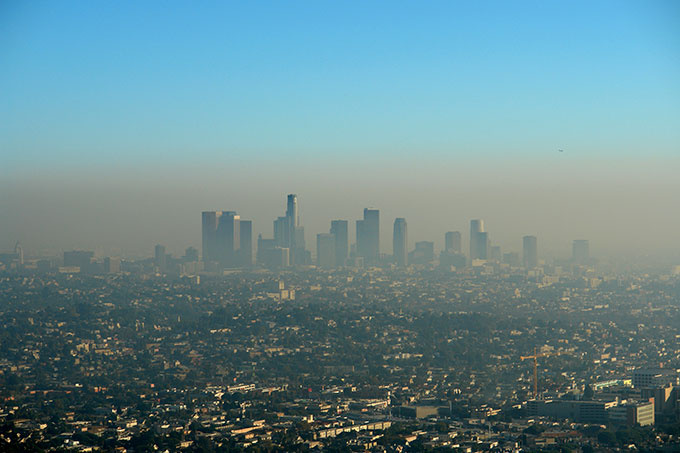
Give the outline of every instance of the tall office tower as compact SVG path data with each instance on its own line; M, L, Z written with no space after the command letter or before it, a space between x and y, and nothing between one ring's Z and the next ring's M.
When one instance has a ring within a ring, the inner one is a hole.
M403 218L396 218L394 222L393 233L393 253L395 261L397 265L403 267L407 265L407 221Z
M348 230L348 221L344 220L333 220L331 223L330 233L334 235L335 239L335 254L336 266L340 267L345 266L348 256L349 245Z
M587 264L590 258L589 253L589 240L574 240L572 246L572 259L574 263L579 264Z
M237 252L240 245L240 216L233 211L224 211L220 217L217 228L217 239L216 243L217 249L217 261L224 267L234 267L238 266Z
M537 240L536 236L523 236L523 263L526 269L530 269L534 268L538 265L537 252Z
M166 263L167 265L166 256L166 251L164 246L160 245L155 245L155 260L154 262L156 267L163 273L166 269Z
M217 254L217 231L219 220L222 214L222 211L204 211L202 214L202 257L204 262L212 262L219 261Z
M239 260L241 265L250 266L253 264L253 250L252 227L252 221L248 220L240 220L239 225Z
M289 247L290 243L289 222L289 218L285 217L278 217L274 222L274 239L276 246L281 247Z
M357 252L359 256L364 258L365 264L377 264L379 257L379 209L364 208L364 219L357 221Z
M458 231L449 232L445 233L445 251L455 253L461 253L461 233Z
M203 261L215 263L222 267L236 267L246 264L252 263L252 221L241 220L239 215L232 211L203 211L202 216L202 243Z
M291 227L295 227L299 226L299 216L298 209L297 194L288 194L287 197L287 202L286 217L290 218Z
M277 218L274 222L274 238L278 247L290 249L290 264L304 264L309 261L309 253L305 250L304 229L300 224L297 196L294 194L288 194L287 199L285 216Z
M458 269L464 267L466 262L466 258L462 251L461 233L458 231L454 231L445 233L445 249L440 254L440 266L444 269L454 267Z
M317 234L317 266L325 268L331 268L336 265L335 248L335 235L328 233Z
M481 259L487 259L487 245L488 235L484 235L484 225L483 220L477 219L470 221L470 260Z
M297 246L297 241L299 234L297 230L299 226L299 215L298 208L297 195L293 194L289 194L287 197L287 206L285 216L288 220L289 236L289 246L294 250Z

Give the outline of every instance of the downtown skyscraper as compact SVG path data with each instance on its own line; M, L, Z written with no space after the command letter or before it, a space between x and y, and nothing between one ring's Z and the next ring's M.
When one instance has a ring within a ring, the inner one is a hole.
M297 195L290 193L287 197L286 209L285 216L277 218L274 222L274 240L277 247L289 249L290 264L307 264L309 260L308 252L305 249L304 229L300 224Z
M404 268L407 264L407 221L403 218L396 218L394 222L393 231L393 254L396 265Z
M216 268L231 268L245 266L252 264L252 221L241 220L239 215L233 211L203 211L202 216L202 254L203 262Z
M470 260L484 260L488 259L488 250L489 244L488 235L485 231L484 226L484 221L480 219L475 219L470 221Z
M218 261L217 254L217 226L222 213L221 211L204 211L202 214L202 258L204 262L211 262Z
M335 244L335 254L336 266L340 267L345 265L347 261L349 253L348 220L334 220L331 222L330 233L334 236Z
M356 235L357 255L363 258L366 265L374 265L378 263L380 251L379 239L379 210L365 207L363 220L356 220Z
M458 231L450 231L445 233L445 248L440 254L440 265L443 268L449 268L453 267L458 268L463 268L466 264L466 256L462 253L461 242L461 233Z

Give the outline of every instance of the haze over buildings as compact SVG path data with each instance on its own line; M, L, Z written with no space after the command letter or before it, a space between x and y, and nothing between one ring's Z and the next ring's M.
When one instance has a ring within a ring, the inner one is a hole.
M680 0L469 1L221 2L27 2L4 0L0 10L0 451L445 451L680 451Z
M674 207L680 188L680 128L679 15L677 2L554 3L537 7L496 2L487 8L471 2L416 4L279 5L223 4L202 8L175 4L159 16L154 4L9 3L1 6L0 24L3 28L0 118L0 250L12 250L18 240L29 254L82 248L142 256L158 242L177 255L189 244L202 248L195 212L229 208L253 222L253 244L260 233L270 238L271 212L287 217L275 195L293 192L305 199L305 248L316 250L315 234L327 231L330 219L350 219L350 242L363 206L380 208L379 249L390 250L394 217L408 219L410 248L419 240L434 240L436 249L444 248L442 231L460 230L466 244L469 219L484 219L500 251L518 250L517 238L531 232L540 238L542 253L571 256L571 238L589 238L597 254L672 255L680 254L680 213Z

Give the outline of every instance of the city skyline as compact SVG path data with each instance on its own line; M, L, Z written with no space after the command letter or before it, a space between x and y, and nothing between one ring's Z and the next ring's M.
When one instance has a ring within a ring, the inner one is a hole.
M320 268L357 267L383 265L389 263L402 267L414 264L427 264L436 260L435 251L440 252L440 266L475 266L479 261L500 262L516 266L520 264L518 251L503 252L503 248L492 241L482 219L470 219L469 252L466 256L462 249L462 236L460 231L447 231L444 235L444 244L441 250L436 249L433 241L412 241L414 245L410 248L407 221L402 216L394 219L392 233L392 253L382 249L379 238L380 224L380 210L375 208L364 208L363 218L355 221L356 232L352 243L348 228L350 221L338 219L330 221L329 233L316 232L316 249L307 250L300 214L297 194L287 194L285 216L277 217L273 223L273 237L267 238L260 233L257 242L256 261L252 260L254 247L251 221L242 220L235 211L203 211L202 216L202 248L201 261L208 270L248 267L256 265L273 268L315 264ZM526 234L522 239L521 266L529 270L539 267L538 237ZM588 239L573 239L571 261L580 265L592 264ZM165 246L156 245L155 259L158 267L162 268L159 262L165 259ZM159 259L159 247L163 250Z
M680 451L680 0L401 0L322 2L310 0L114 2L2 0L0 8L0 344L0 451L363 451L388 452L445 451Z
M386 220L404 216L409 222L409 246L430 238L441 249L440 232L455 229L467 236L469 219L484 218L499 246L516 249L516 237L538 234L544 253L570 256L570 238L588 237L598 255L679 256L680 213L673 208L680 190L680 88L679 40L680 6L672 1L532 2L454 2L321 5L303 1L290 8L275 3L188 5L171 1L159 16L155 5L128 2L106 5L68 1L57 4L9 2L0 5L0 24L6 32L1 48L0 87L6 96L0 110L0 250L11 250L18 240L31 254L47 249L96 248L141 256L158 241L177 254L188 244L200 248L195 212L228 208L253 221L253 235L269 235L270 214L278 206L272 193L296 193L305 199L305 238L312 249L331 218L358 219L364 206L379 206ZM382 249L390 245L391 227L383 222L379 233Z
M202 250L201 257L207 256L209 261L234 264L254 262L257 249L257 236L271 241L276 247L285 247L291 250L291 264L295 263L292 250L299 248L299 254L313 252L315 261L317 255L318 235L328 235L322 230L305 233L296 194L288 194L285 208L285 215L274 218L273 229L254 227L252 220L242 219L238 212L230 210L202 212L201 234L198 243L188 241L169 250L178 255L189 247L196 247ZM517 253L522 262L526 264L527 247L533 247L529 261L534 267L538 255L554 258L575 257L577 242L586 244L585 256L589 254L589 239L561 238L564 245L558 253L551 249L544 253L543 245L539 254L536 250L536 236L523 234L509 242L501 224L497 225L492 241L483 219L471 219L469 234L464 235L459 231L442 230L431 237L421 236L414 238L404 235L405 253L409 253L422 241L433 241L434 251L450 251L463 254L472 259L490 259L494 246L505 252ZM407 219L403 217L395 217L391 220L380 222L381 210L377 208L363 208L365 218L336 220L328 220L331 236L334 226L342 229L347 242L347 249L337 243L334 255L347 256L351 245L358 256L366 257L370 255L369 262L375 262L376 257L393 255L387 252L393 250L396 227L390 222L403 222L405 230ZM146 247L138 253L115 252L110 254L110 248L75 245L61 249L50 249L50 252L85 249L97 249L97 255L141 257L147 254ZM356 237L368 217L372 232L367 234L370 245L364 245L363 252ZM14 249L20 248L23 255L26 244L21 241L14 241ZM248 243L251 251L242 256L239 249ZM44 251L32 251L34 256L46 255ZM312 258L299 255L298 260L308 261ZM232 222L228 228L223 217ZM533 240L533 245L527 245L527 240ZM205 231L212 228L212 236ZM218 234L221 219L222 232ZM348 228L351 222L356 228ZM310 217L315 217L314 212L310 212ZM427 223L428 218L420 218ZM208 245L213 235L212 245Z

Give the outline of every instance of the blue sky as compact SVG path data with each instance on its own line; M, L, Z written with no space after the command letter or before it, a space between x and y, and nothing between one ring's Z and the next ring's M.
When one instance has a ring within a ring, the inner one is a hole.
M46 2L4 1L0 9L0 94L0 144L7 171L59 166L106 166L111 164L198 161L280 157L296 159L372 155L472 158L510 152L522 157L559 148L588 155L678 154L680 139L680 3L652 1L557 2L553 1L397 2Z
M254 222L255 231L268 236L286 193L298 192L310 245L333 217L354 220L369 204L383 209L385 245L389 246L392 217L407 217L411 240L440 238L447 229L467 231L469 218L486 218L493 239L512 250L523 234L539 234L541 247L567 254L573 237L591 238L593 249L622 250L634 236L639 250L667 250L669 237L680 254L680 213L676 210L680 175L680 1L241 1L4 1L0 2L0 232L0 251L21 240L28 251L42 247L93 248L104 243L145 253L160 241L176 252L198 243L200 209L235 209ZM649 217L655 219L653 232L638 239Z

